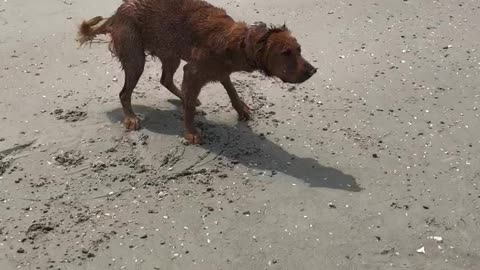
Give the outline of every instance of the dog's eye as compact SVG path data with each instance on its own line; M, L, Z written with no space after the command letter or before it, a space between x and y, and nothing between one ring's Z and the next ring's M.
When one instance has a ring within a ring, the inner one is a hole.
M283 50L281 54L284 56L290 56L292 54L292 50L290 49L287 49Z

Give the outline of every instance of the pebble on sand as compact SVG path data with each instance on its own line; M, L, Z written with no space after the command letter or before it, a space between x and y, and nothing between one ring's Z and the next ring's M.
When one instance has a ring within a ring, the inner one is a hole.
M421 254L425 254L425 249L422 245L422 247L416 250L416 252Z

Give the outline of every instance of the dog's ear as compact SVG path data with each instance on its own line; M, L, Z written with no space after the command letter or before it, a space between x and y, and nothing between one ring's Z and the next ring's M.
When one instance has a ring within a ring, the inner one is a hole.
M285 23L282 26L274 25L273 24L268 27L265 32L262 36L258 41L258 43L263 43L267 41L272 34L279 33L287 31L289 31Z
M272 24L268 27L268 31L272 33L277 33L287 31L289 31L286 25L286 23L282 24L284 25L276 25Z

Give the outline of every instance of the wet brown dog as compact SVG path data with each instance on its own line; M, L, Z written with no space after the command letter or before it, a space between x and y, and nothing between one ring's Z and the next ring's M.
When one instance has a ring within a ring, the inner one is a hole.
M302 57L300 45L285 26L279 27L267 27L263 22L249 26L242 22L235 22L225 11L200 0L125 0L111 18L96 17L81 24L79 31L78 41L83 44L92 40L99 34L111 34L110 50L119 59L125 72L125 81L120 97L125 116L124 123L128 130L138 130L140 123L131 106L131 95L144 69L146 53L159 58L162 64L161 84L174 94L183 100L184 109L185 137L190 143L196 144L201 143L201 137L194 125L195 106L199 105L198 96L203 86L210 82L220 82L226 90L233 106L241 120L248 120L250 116L250 109L239 97L230 79L230 74L239 71L251 72L258 70L269 76L275 76L288 83L301 83L308 80L317 70ZM186 61L181 92L174 83L173 77L182 60Z

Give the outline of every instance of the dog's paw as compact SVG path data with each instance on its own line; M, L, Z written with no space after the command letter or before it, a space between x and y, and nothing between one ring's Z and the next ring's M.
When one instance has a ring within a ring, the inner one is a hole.
M126 116L124 119L123 123L127 131L135 131L140 129L140 120L139 118L135 116L136 117L130 117Z
M202 144L202 138L200 134L198 132L194 133L189 133L187 132L184 137L187 143L190 144L197 145Z
M251 111L250 107L243 102L242 103L237 110L238 115L238 119L241 121L247 121L251 120Z

